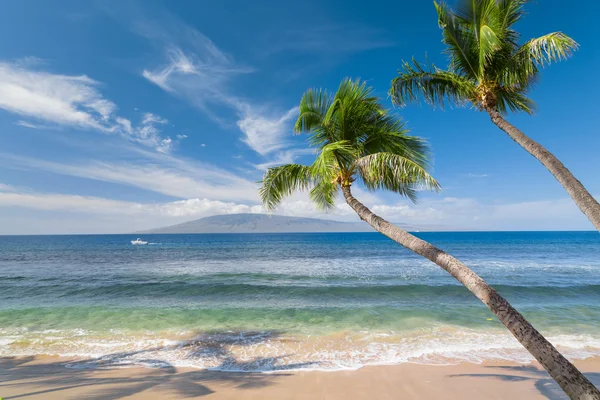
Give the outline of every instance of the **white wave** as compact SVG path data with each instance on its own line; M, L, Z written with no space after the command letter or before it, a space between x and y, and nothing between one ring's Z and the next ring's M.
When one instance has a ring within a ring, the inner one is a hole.
M227 371L251 371L272 372L286 370L338 370L357 369L367 365L396 364L409 362L427 364L453 364L463 362L479 363L493 360L529 363L533 359L509 333L502 331L479 331L446 325L408 332L349 332L320 336L288 335L281 336L268 332L225 332L218 334L199 335L190 339L186 331L163 338L157 334L143 333L134 336L113 331L109 336L82 335L80 331L53 331L51 336L43 334L22 331L12 335L0 330L0 356L27 356L43 354L63 356L82 360L68 364L69 368L103 368L124 367L136 365L153 368L175 366ZM600 355L600 337L586 334L576 335L563 334L547 337L567 358L582 359Z

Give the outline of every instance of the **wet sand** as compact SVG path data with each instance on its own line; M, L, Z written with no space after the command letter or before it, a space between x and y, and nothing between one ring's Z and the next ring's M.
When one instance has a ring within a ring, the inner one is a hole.
M83 399L100 400L123 399L238 399L370 399L508 399L512 400L529 399L567 399L561 390L537 364L520 365L512 363L461 364L450 366L419 365L410 363L390 366L372 366L353 371L304 371L269 373L234 373L170 367L158 369L140 368L111 368L99 370L65 368L66 359L53 357L0 358L0 397L6 399ZM600 385L600 357L575 362L596 385Z

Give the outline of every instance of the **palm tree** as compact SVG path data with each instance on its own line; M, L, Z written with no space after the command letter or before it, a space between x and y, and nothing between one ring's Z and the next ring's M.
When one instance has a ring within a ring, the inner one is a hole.
M288 164L268 169L263 178L260 194L264 206L269 210L274 210L283 199L297 190L309 190L309 196L319 209L326 210L333 208L340 188L348 205L365 221L378 231L400 244L435 263L449 273L472 292L491 310L516 338L546 369L550 374L573 399L600 399L600 392L549 342L517 311L479 276L458 260L427 242L395 226L372 212L352 195L351 189L354 181L359 180L368 190L386 189L415 200L418 191L422 189L439 189L438 182L427 173L427 144L420 138L408 135L401 121L382 108L377 98L372 95L372 90L358 80L345 79L334 96L323 90L309 90L303 95L295 128L296 133L307 133L311 136L309 142L316 152L316 158L312 165Z
M534 102L526 96L541 67L547 64L565 59L579 46L575 41L561 32L554 32L528 41L521 45L517 43L520 36L512 27L524 14L523 5L528 0L462 0L457 11L452 10L444 3L435 3L450 63L447 70L438 69L433 65L421 65L413 59L412 63L404 62L403 69L393 81L390 93L395 104L402 106L421 97L432 105L443 106L445 101L460 106L470 104L480 111L486 111L494 124L545 166L565 189L580 209L600 231L600 204L573 175L556 156L504 119L504 115L509 111L523 111L532 115L534 108Z

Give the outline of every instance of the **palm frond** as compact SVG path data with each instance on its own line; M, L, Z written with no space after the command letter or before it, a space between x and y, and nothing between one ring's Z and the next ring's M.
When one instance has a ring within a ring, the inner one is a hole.
M336 101L339 101L339 106L336 110L335 120L338 133L337 140L348 140L355 143L358 135L360 135L365 126L371 123L372 118L381 112L381 106L377 97L373 96L373 89L365 84L367 83L358 79L354 80L347 78L342 81L335 96Z
M399 76L393 79L390 94L395 105L402 106L409 102L417 101L421 96L429 105L443 107L446 101L458 106L462 106L467 102L473 101L475 97L475 84L470 80L459 74L453 72L440 70L431 65L427 70L413 59L412 65L407 62L403 62L403 71L399 72Z
M502 41L502 32L498 31L495 31L491 25L483 24L480 29L478 49L479 51L479 77L485 77L486 68L493 60L493 58L497 51L501 49L503 44Z
M334 179L333 173L347 167L357 156L359 150L348 141L340 141L326 144L321 150L314 162L310 167L311 176L319 177L319 179L331 180Z
M440 186L436 180L427 172L425 168L412 160L397 154L382 152L364 156L357 160L355 164L361 178L366 187L370 190L384 189L392 191L408 197L415 203L417 199L417 192L420 190L440 190Z
M531 115L535 110L535 103L524 94L525 90L511 90L507 87L503 87L496 92L497 108L500 113L505 114L510 110L511 112L523 111Z
M309 89L302 96L299 107L299 115L294 127L295 133L308 133L316 126L322 123L323 118L324 118L331 103L330 95L324 89Z
M443 32L443 42L448 47L445 52L449 56L450 60L449 69L453 72L464 75L472 79L478 80L479 76L478 63L478 57L474 44L475 39L469 31L462 28L460 22L454 13L445 2L438 3L434 1L435 8L438 14L438 23Z
M565 59L569 56L578 48L578 44L574 40L559 32L555 32L529 41L516 50L501 66L497 73L498 79L502 86L509 88L519 87L521 89L526 89L536 77L540 68L549 63Z
M426 167L429 162L429 147L424 139L416 136L408 135L409 131L405 127L403 121L393 115L387 113L379 116L377 120L373 125L371 129L367 131L367 135L362 145L363 149L362 154L364 155L384 152L402 155Z
M291 164L269 169L265 174L259 192L264 206L271 211L287 196L298 190L310 190L309 197L320 210L327 210L334 207L340 184L350 184L358 178L371 190L378 188L389 189L415 200L418 191L422 188L439 188L438 184L425 170L428 163L428 147L422 139L409 135L401 120L383 108L370 87L364 81L347 79L343 80L335 94L329 95L325 90L310 90L305 93L301 101L299 117L295 127L296 133L309 133L310 144L318 149L318 154L310 166ZM449 80L454 75L443 71L435 71ZM467 82L464 78L458 77L459 83Z
M518 34L511 27L522 18L524 14L523 6L528 0L498 0L498 7L501 25L507 39L511 40L515 40L518 38Z
M501 17L496 0L463 0L458 3L456 11L448 9L447 12L452 14L455 22L454 29L457 35L465 39L465 43L472 47L465 53L470 55L470 62L472 66L477 68L476 74L478 81L482 81L485 76L486 67L493 59L494 54L502 48L504 32L502 28Z
M331 132L328 132L323 125L323 121L331 105L332 99L330 94L326 91L322 89L309 89L304 94L301 99L299 107L299 114L294 127L295 134L307 133L311 133L310 144L317 145L335 139L327 135Z
M297 164L288 164L268 169L265 173L259 189L259 193L262 203L268 211L272 211L280 204L284 197L289 196L298 190L307 190L313 184L313 180L310 167Z
M351 78L344 78L339 86L335 96L336 99L341 99L348 104L354 104L356 105L361 103L372 104L378 104L378 99L373 94L373 88L368 86L366 82L359 79L352 80Z
M318 182L310 192L309 197L315 204L318 209L324 211L328 211L335 208L335 200L337 196L339 186L334 182L330 180L323 179Z
M555 32L530 40L518 49L515 55L517 57L529 57L531 62L543 67L547 64L567 59L573 52L577 50L579 46L577 42L561 32Z

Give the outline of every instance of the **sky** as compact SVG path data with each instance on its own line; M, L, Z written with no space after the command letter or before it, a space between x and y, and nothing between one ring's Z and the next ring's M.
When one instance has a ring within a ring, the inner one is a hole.
M292 130L302 92L313 87L334 91L345 76L366 80L386 107L393 108L387 92L403 60L415 59L446 65L433 1L384 1L368 8L363 1L190 1L164 2L148 0L90 1L64 0L53 2L23 0L3 3L0 18L0 164L0 234L124 233L174 224L211 215L244 212L263 212L257 192L265 168L291 162L310 164L315 157L304 136L294 136ZM594 229L547 170L491 123L487 115L471 108L434 109L422 103L394 110L413 134L427 139L434 155L432 173L444 188L440 193L422 192L416 205L396 194L353 188L356 197L388 220L426 227L481 230L590 230ZM596 99L600 84L596 68L600 60L593 1L585 1L568 8L559 0L527 3L527 16L517 25L525 39L560 30L574 38L581 46L570 60L545 67L531 95L538 107L534 116L510 114L507 119L558 156L595 197L600 195L600 144ZM276 214L358 222L358 218L341 199L335 210L326 214L316 211L303 192L286 199Z

